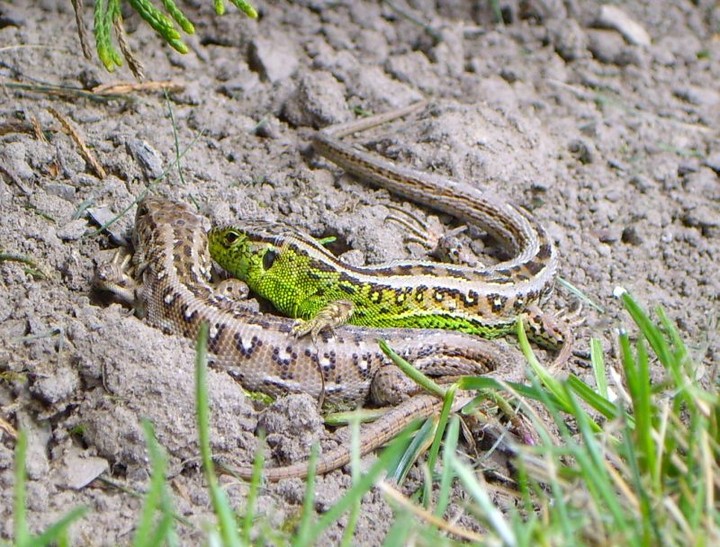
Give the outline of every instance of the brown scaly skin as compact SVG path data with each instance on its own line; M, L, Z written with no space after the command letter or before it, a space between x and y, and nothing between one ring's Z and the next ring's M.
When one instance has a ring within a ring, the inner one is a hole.
M327 128L315 134L312 144L315 150L353 175L408 199L454 216L462 221L478 225L494 236L512 258L489 267L473 267L425 261L399 261L362 267L346 265L308 235L284 224L249 220L231 226L214 228L209 235L210 251L214 259L231 274L246 282L252 291L271 302L281 314L306 320L300 332L316 333L327 327L337 326L334 316L358 326L406 328L441 328L491 338L513 334L518 317L523 320L530 339L547 348L560 350L554 366L560 367L570 355L573 338L569 328L540 309L552 290L558 263L556 250L545 229L529 214L470 185L406 168L344 143L341 136L369 128L416 110L421 104L397 111ZM350 301L353 308L343 315L334 313L333 305Z
M399 372L377 346L377 339L385 339L395 351L431 377L451 377L466 374L487 374L516 377L511 357L498 346L480 338L446 331L407 329L372 329L347 326L319 333L317 339L292 337L293 320L248 311L213 288L209 282L211 265L202 218L192 212L188 206L157 197L147 197L139 203L136 217L132 266L133 279L128 279L116 262L99 269L96 283L100 288L114 291L122 298L133 298L133 305L149 323L169 333L195 340L202 322L209 325L208 349L216 367L226 370L248 390L276 397L291 393L307 393L331 406L354 407L366 404L400 404L381 420L365 428L361 440L362 454L366 454L386 442L415 417L428 416L437 410L441 402L426 394L401 402L408 395L398 392ZM344 464L349 460L348 448L344 447L319 459L319 468L325 473ZM298 465L286 470L267 470L269 481L305 475L305 466Z

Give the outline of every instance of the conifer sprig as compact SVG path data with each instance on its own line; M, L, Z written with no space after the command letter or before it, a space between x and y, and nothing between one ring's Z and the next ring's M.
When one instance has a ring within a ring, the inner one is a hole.
M95 0L94 11L94 32L98 57L108 71L112 72L123 63L124 56L131 66L138 61L127 57L131 54L128 47L121 47L122 55L116 48L113 42L113 29L115 29L116 39L120 42L124 37L120 36L122 25L122 16L120 6L121 0ZM150 0L127 0L130 5L140 16L147 23L172 47L180 53L188 53L188 46L183 42L181 31L189 35L194 34L195 28L193 24L178 6L174 0L160 0L164 11L160 9ZM254 7L248 2L244 0L231 0L229 1L249 17L257 18L258 14ZM221 16L225 11L225 0L214 0L215 12ZM83 29L79 25L80 41L85 44ZM82 7L81 1L73 4L76 10Z

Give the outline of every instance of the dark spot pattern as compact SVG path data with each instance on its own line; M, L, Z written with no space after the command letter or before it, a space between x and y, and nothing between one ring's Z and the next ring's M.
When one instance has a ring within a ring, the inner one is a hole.
M274 250L270 249L264 253L262 262L264 270L269 270L273 265L279 256L279 253Z
M308 266L310 270L314 270L324 272L336 272L338 269L333 262L334 260L332 256L328 255L328 260L323 261L319 260L311 260Z
M502 269L494 270L493 274L492 282L499 285L505 285L512 284L516 283L517 279L518 269L516 268L510 268L506 269Z
M552 245L548 242L544 242L539 248L536 257L539 260L546 261L551 258L552 254Z
M354 295L356 292L356 287L353 285L348 284L344 283L340 283L339 288L344 292L349 295Z
M243 341L239 332L235 332L233 335L233 339L235 347L239 354L245 358L251 358L256 351L262 346L262 342L257 336L253 336L250 343L249 347L246 347Z
M479 301L479 295L477 291L470 289L464 296L464 301L467 306L476 306Z
M190 303L186 302L180 306L180 313L183 320L188 323L194 323L198 315L198 308L193 309L189 314L188 311L190 307Z
M356 308L353 312L353 316L356 320L360 320L361 318L365 318L368 316L368 312L366 309L360 308ZM356 345L357 345L361 342L357 340Z
M222 343L223 335L224 331L227 329L227 325L223 323L215 323L215 335L211 337L208 341L208 351L211 353L218 353L219 350Z
M428 289L427 285L418 285L415 290L415 298L417 302L423 302L425 293Z
M160 296L161 296L162 303L163 302L170 300L174 301L177 297L178 295L176 294L173 286L167 286L163 288L163 289ZM169 298L172 296L172 299Z
M490 303L491 309L494 313L498 313L501 311L503 311L508 300L508 297L501 295L490 295L488 298L488 302Z
M360 355L353 353L351 359L353 365L353 369L360 375L363 380L370 380L374 374L376 368L371 365L374 361L374 356L367 352Z

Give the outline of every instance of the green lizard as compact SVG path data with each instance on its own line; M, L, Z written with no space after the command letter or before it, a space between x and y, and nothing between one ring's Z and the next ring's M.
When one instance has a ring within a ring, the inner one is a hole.
M472 186L401 167L346 145L339 138L406 114L418 107L414 105L404 110L325 129L314 136L314 149L349 172L397 194L482 227L497 239L514 258L484 269L426 261L395 262L365 267L354 267L340 261L312 237L284 224L250 220L238 225L214 228L208 235L211 256L228 272L246 282L252 291L271 302L282 314L308 321L299 330L300 335L347 322L360 326L442 328L493 338L512 333L518 316L523 318L530 338L546 348L562 349L557 362L565 361L571 349L571 336L567 328L561 327L538 307L551 292L557 267L556 251L544 228L527 213L508 204L491 198Z

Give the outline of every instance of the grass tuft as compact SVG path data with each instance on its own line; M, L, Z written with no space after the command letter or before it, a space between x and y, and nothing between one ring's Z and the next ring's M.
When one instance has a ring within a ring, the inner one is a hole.
M343 545L351 545L363 497L377 487L396 513L385 541L390 545L458 540L515 545L558 544L706 545L720 544L720 513L716 497L720 480L719 400L716 389L704 387L699 380L704 367L692 359L677 330L661 308L654 311L654 320L625 290L616 293L634 324L633 334L622 330L618 333L618 362L606 362L597 340L590 343L595 388L572 375L563 381L553 377L529 355L530 385L507 383L488 378L465 378L456 388L509 393L532 422L539 441L531 445L513 445L515 474L502 486L486 480L459 452L460 419L450 412L455 388L445 389L446 405L438 428L431 419L415 431L407 430L394 439L365 473L359 473L356 457L353 463L353 484L322 516L315 513L315 476L311 473L298 523L289 530L273 529L256 509L263 468L262 450L258 452L243 515L236 515L215 474L210 451L210 418L206 380L207 327L202 328L197 342L196 391L200 452L218 526L208 531L208 543L221 545L276 544L312 545L348 515ZM180 544L165 470L167 462L148 422L144 426L152 471L133 545ZM68 545L67 528L84 514L85 508L75 508L40 535L30 535L26 510L26 432L19 431L15 453L14 545ZM428 446L431 456L415 493L407 496L392 486L392 480L402 481L410 464ZM456 520L458 499L464 499L465 519L461 527ZM660 382L651 382L651 370L660 365L665 374ZM500 509L495 501L500 493L512 502Z

